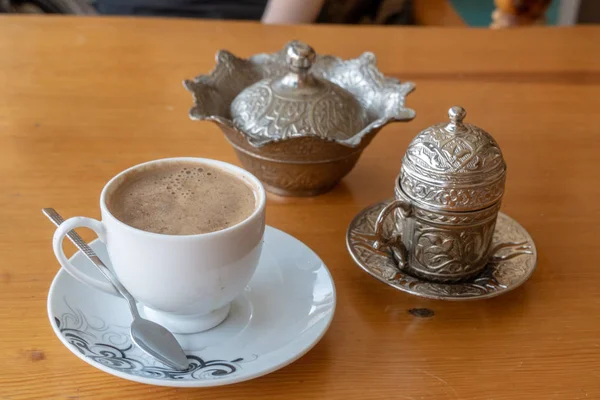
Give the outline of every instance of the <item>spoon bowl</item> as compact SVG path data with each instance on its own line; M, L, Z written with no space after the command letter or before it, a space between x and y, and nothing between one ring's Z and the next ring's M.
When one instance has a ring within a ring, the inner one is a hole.
M189 363L185 354L180 345L172 333L162 326L158 324L140 317L135 317L130 328L131 337L134 343L144 351L170 367L182 371L188 369Z

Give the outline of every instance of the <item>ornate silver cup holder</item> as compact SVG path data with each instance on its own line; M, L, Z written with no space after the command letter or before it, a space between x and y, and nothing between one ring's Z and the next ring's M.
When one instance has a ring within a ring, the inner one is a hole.
M532 275L537 263L537 251L533 240L526 230L512 218L500 212L497 218L491 246L491 254L487 263L479 274L465 281L454 283L433 282L409 274L400 269L391 249L385 246L376 248L375 222L382 210L394 200L390 199L365 208L350 223L347 233L347 247L352 257L359 267L380 281L401 291L427 298L446 300L473 300L494 297L515 289L524 283ZM395 228L393 219L389 219L384 222L383 228L384 234L392 235Z

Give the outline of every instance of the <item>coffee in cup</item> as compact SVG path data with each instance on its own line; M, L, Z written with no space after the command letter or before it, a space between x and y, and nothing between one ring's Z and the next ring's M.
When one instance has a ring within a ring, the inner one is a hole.
M208 233L228 228L242 221L253 213L256 201L254 193L251 187L241 179L224 170L198 162L178 162L152 164L144 168L134 170L120 177L108 193L106 200L108 210L120 221L135 228L150 232L173 235L186 235Z

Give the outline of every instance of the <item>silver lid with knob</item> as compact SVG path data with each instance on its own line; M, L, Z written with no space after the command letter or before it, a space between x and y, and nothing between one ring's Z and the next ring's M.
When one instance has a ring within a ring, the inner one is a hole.
M317 137L327 140L343 140L353 137L369 123L365 110L351 93L331 81L313 75L310 70L316 58L314 50L307 44L294 40L286 48L286 61L289 71L282 76L264 79L244 89L233 101L230 108L231 116L235 126L255 138L259 137L280 140L298 137Z
M451 122L436 124L420 132L409 145L403 159L399 183L402 190L417 203L423 207L433 210L462 211L471 211L486 208L499 202L503 196L506 173L506 165L499 147L491 135L477 126L463 122L467 112L461 107L454 106L447 112Z

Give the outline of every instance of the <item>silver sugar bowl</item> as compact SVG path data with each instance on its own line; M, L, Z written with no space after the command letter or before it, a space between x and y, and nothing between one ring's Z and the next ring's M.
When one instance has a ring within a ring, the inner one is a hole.
M281 195L296 196L311 196L328 191L353 168L362 152L379 130L389 122L412 120L415 111L404 107L405 96L415 88L411 82L400 83L397 79L386 77L375 67L375 56L371 53L364 53L358 59L344 60L330 55L317 55L309 45L293 40L282 50L273 54L258 54L246 59L241 59L226 51L217 53L217 65L210 75L202 75L184 82L185 87L193 94L195 103L190 112L191 119L212 121L218 124L235 150L243 166L261 180L267 190Z
M505 185L506 165L499 146L490 134L474 125L463 122L467 112L462 107L452 107L449 111L450 122L434 125L420 132L409 145L403 159L400 174L395 184L395 200L383 209L378 217L375 228L377 238L376 247L389 246L400 269L415 276L435 282L456 282L469 279L480 273L489 260L493 235ZM393 210L395 221L395 236L384 238L382 234L383 221Z

